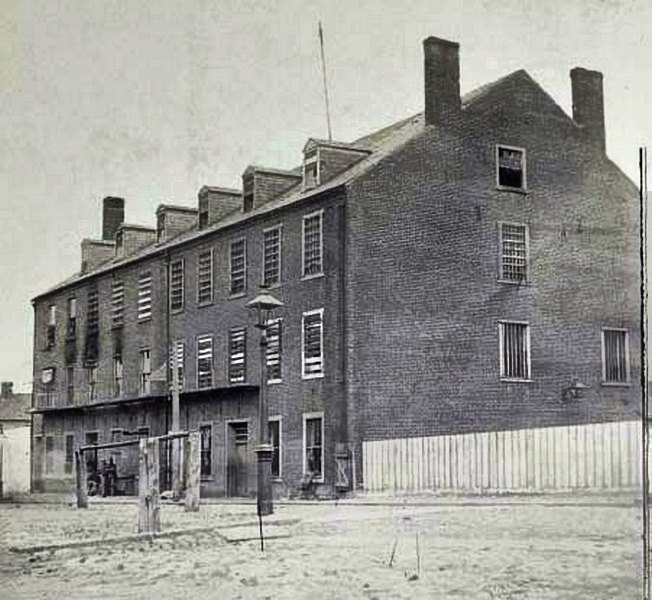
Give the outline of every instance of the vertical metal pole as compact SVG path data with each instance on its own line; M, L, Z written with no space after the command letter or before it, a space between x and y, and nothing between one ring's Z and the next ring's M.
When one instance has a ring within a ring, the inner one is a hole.
M168 433L178 433L180 430L180 411L179 388L178 360L176 344L173 351L172 397L171 431ZM171 453L167 453L171 460L171 485L174 499L178 500L181 494L181 488L180 457L180 439L171 439L166 442L171 445Z
M320 51L322 67L323 83L325 99L327 121L328 133L328 138L330 142L332 139L332 135L330 115L329 98L328 93L326 72L326 68L324 47L323 32L321 22L319 22L319 29Z
M647 200L647 148L639 148L640 187L640 243L641 265L641 356L642 452L643 512L642 518L643 530L643 552L644 600L650 600L650 576L649 513L649 438L647 366L646 346L647 336Z
M257 456L257 506L259 518L273 513L273 508L271 482L271 465L273 449L269 442L268 427L268 411L266 393L266 382L267 378L266 367L267 332L266 323L260 323L260 376L258 412L259 420L259 443L256 450ZM261 523L261 536L262 534L262 521Z

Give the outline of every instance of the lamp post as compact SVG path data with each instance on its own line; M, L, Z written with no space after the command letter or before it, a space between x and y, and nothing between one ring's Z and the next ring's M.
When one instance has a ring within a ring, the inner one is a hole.
M562 399L565 401L575 400L581 398L583 395L584 391L591 388L577 379L575 379L571 385L567 387L562 390Z
M270 317L273 311L284 306L282 302L271 295L266 293L261 293L248 303L246 307L256 310L257 320L256 326L260 331L260 378L258 412L259 426L258 424L259 440L256 448L257 460L257 509L259 517L273 513L273 503L271 481L271 467L273 452L273 447L270 442L269 436L267 396L266 392L267 382L266 357L267 345L267 328Z

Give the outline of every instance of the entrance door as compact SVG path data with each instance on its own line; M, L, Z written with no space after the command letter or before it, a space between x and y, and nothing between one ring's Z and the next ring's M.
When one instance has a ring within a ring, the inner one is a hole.
M228 423L228 441L227 464L227 496L246 496L248 493L247 473L248 461L248 423L244 422Z

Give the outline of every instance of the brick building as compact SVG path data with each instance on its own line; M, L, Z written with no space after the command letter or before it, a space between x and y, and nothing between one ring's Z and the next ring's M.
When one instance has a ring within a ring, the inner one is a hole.
M255 491L253 456L259 384L258 333L246 305L264 284L284 305L271 329L267 361L269 410L275 453L273 467L277 494L290 493L310 470L324 492L364 482L371 467L363 455L366 443L382 440L620 422L635 419L640 389L638 210L637 189L606 155L601 73L578 68L571 70L573 114L571 119L525 71L518 71L460 97L458 44L430 37L425 42L425 111L349 144L310 138L304 147L302 166L291 171L250 166L244 171L241 190L205 186L199 191L197 208L160 205L154 229L124 223L124 200L104 198L102 240L83 240L81 272L35 298L33 484L39 490L71 486L73 449L81 444L166 433L170 427L170 355L178 356L181 388L181 427L201 431L203 494L242 495ZM116 452L120 470L134 469L134 455Z

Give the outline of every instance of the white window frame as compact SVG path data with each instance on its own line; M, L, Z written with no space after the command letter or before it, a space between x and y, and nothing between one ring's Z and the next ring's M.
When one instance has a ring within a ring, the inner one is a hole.
M496 188L500 190L523 192L527 192L527 158L526 149L522 147L511 146L506 144L495 144L495 180ZM522 187L513 187L500 184L499 171L499 149L502 149L522 152Z
M272 478L274 481L278 481L282 480L283 474L283 430L282 415L276 415L268 417L268 422L278 422L278 426L279 432L278 436L279 440L279 472L277 476L272 474ZM269 431L269 423L268 425L268 433ZM269 441L271 442L271 436ZM322 439L323 442L323 436Z
M111 287L111 324L112 328L122 327L124 324L125 300L125 287L123 279L113 279Z
M170 261L168 268L169 271L168 276L169 283L168 296L168 305L171 314L176 314L182 312L185 308L185 258L179 258ZM181 265L181 306L176 308L172 308L172 266L178 263L182 264Z
M602 379L601 384L605 386L631 386L630 356L630 349L629 351L630 339L629 331L627 328L609 327L602 327L601 332L601 350L602 372ZM625 332L625 367L626 381L608 381L606 371L606 354L605 333L606 331L617 332Z
M306 159L304 159L302 169L302 190L304 191L316 188L320 185L320 151L319 147L317 147L314 155ZM306 186L306 167L314 165L316 166L315 173L315 180L313 186Z
M196 336L195 340L196 360L196 389L201 390L207 390L213 388L215 384L214 353L215 347L213 334L201 334ZM211 366L210 370L211 378L211 382L209 386L200 387L199 376L199 347L199 343L207 340L210 340L211 358Z
M200 250L197 254L196 293L196 301L199 306L206 306L212 304L214 300L214 252L212 248ZM200 301L200 275L199 271L200 265L200 257L206 254L210 254L210 299Z
M170 379L169 382L169 388L172 389L173 379L174 375L173 370L174 357L176 353L177 360L178 362L179 348L181 349L181 360L180 365L177 361L177 372L181 371L178 380L178 390L182 391L185 387L187 377L186 376L185 365L186 357L185 346L186 348L185 339L177 339L172 341L169 353L169 364L168 371Z
M530 242L529 225L526 223L522 223L506 221L498 221L498 282L516 285L522 285L530 281ZM503 277L503 226L524 227L525 229L525 278L521 280L508 279Z
M276 225L263 229L262 234L262 257L261 280L261 286L269 288L273 288L279 286L282 280L282 246L283 228L281 223ZM278 231L278 278L277 282L270 284L265 284L265 265L266 257L265 234L271 231L276 231Z
M525 321L511 320L503 319L498 322L499 354L500 371L499 371L501 381L510 382L532 382L531 359L531 328L529 322ZM526 341L527 363L527 378L518 378L505 375L505 369L503 349L504 327L505 324L509 324L522 325L526 326Z
M301 239L302 253L302 265L301 269L302 277L302 281L324 276L324 271L323 232L324 212L323 208L303 216L302 221L302 235ZM312 274L305 274L306 259L305 252L305 243L306 221L316 216L319 216L319 222L320 226L319 230L320 246L320 256L321 268L319 272Z
M279 318L271 319L267 322L267 325L273 325L278 323L280 325L279 338L279 360L281 368L281 377L274 379L267 379L267 384L277 384L282 383L283 360L282 356L283 352L283 344L282 340L283 332L283 320L280 316ZM267 351L266 353L265 360L266 362L265 367L266 367L265 371L267 376ZM323 321L322 323L322 336L323 334Z
M324 332L324 308L320 308L308 311L307 311L302 314L301 327L301 365L302 379L310 379L323 378L325 371ZM321 372L317 373L306 373L305 366L306 366L305 347L305 318L319 313L321 320L320 342L321 356Z
M307 445L306 443L307 439L307 420L319 418L321 419L321 462L322 470L321 477L312 480L317 483L323 483L324 481L325 462L324 457L325 442L324 431L324 411L316 412L303 413L302 418L302 474L307 475L306 453Z
M138 280L137 303L137 321L142 322L150 320L152 316L153 277L150 269L139 274ZM149 278L149 283L148 287L142 284L147 281Z
M229 245L229 297L240 297L246 295L247 291L247 239L243 236L230 240ZM233 245L238 243L243 241L243 273L244 285L242 291L234 292L232 291L233 287L233 252L232 254Z
M241 327L233 327L229 329L227 336L227 377L230 384L246 383L247 377L247 329L246 325ZM231 373L231 367L232 357L231 346L232 332L243 332L244 345L243 360L243 372L242 379L236 378L232 378Z

